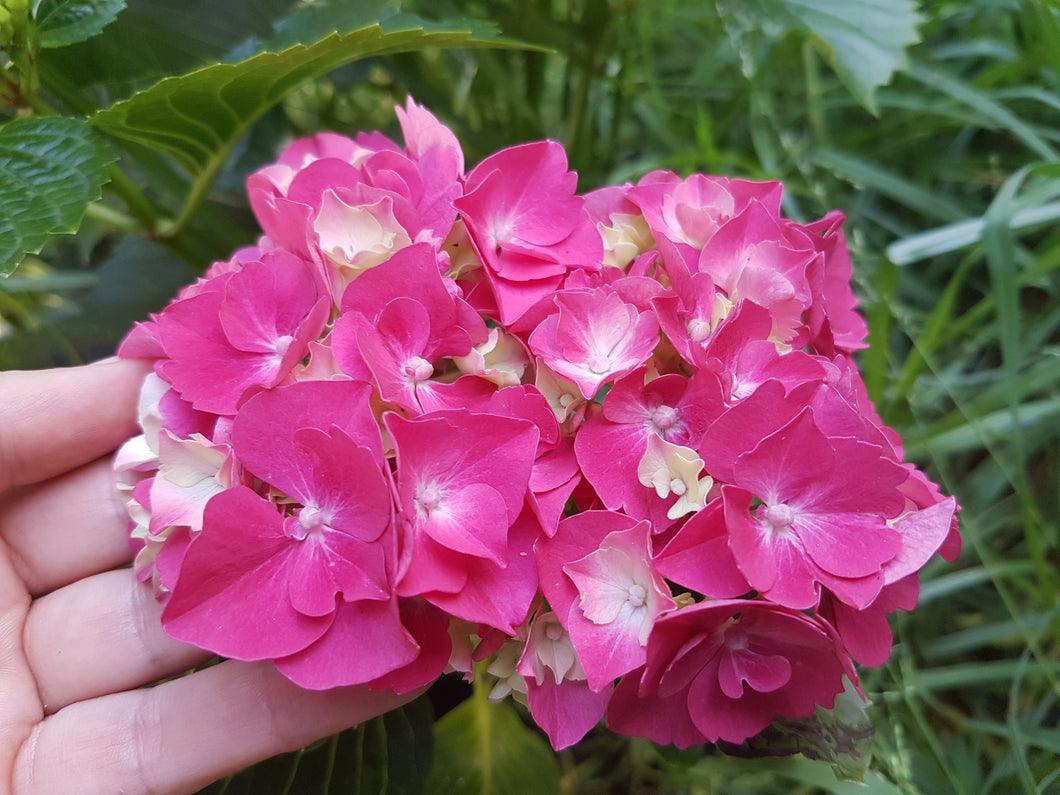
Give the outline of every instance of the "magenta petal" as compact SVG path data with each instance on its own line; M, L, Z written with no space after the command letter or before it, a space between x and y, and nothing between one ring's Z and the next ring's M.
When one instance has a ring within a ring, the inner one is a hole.
M728 544L729 540L721 499L715 499L685 522L656 558L655 567L667 579L712 598L726 599L742 596L752 589L738 567Z
M162 622L170 636L234 659L253 660L283 656L307 647L328 629L333 616L306 616L293 609L288 593L289 559L296 552L298 542L283 534L283 520L274 507L243 486L218 493L205 507L203 528L184 556L181 573L163 613Z
M337 588L331 578L327 576L327 559L326 550L319 544L311 542L300 544L299 554L290 556L288 570L289 598L293 607L301 613L312 616L324 616L335 612Z
M382 444L378 426L369 404L372 389L371 384L351 381L307 381L288 385L255 395L241 407L232 431L232 444L238 458L254 475L271 482L281 472L288 472L293 464L288 456L280 452L293 450L295 431L302 428L317 428L325 431L335 425L360 446L367 447L381 463L383 457Z
M688 707L692 720L705 737L712 742L722 740L739 743L765 729L776 715L776 709L767 701L768 697L751 690L735 699L725 693L719 683L717 667L721 660L716 660L713 666L708 666L693 681L687 692Z
M638 685L644 669L629 674L621 679L608 704L607 715L608 726L611 730L628 736L643 737L663 745L671 744L682 749L703 743L707 740L692 721L689 715L685 690L666 698L653 698L649 703L638 697Z
M429 513L421 525L423 532L441 544L455 551L478 557L489 559L502 565L507 559L507 541L508 519L501 495L488 484L472 483L445 494L443 506Z
M467 574L466 582L455 592L430 592L426 595L430 602L456 617L502 630L506 634L515 636L517 627L525 621L533 600L538 591L538 575L533 550L533 543L541 533L541 528L532 512L525 508L510 530L508 544L508 563L503 567L485 558L465 558L460 565Z
M408 664L384 675L368 684L374 690L391 689L400 694L428 685L438 678L444 671L452 655L452 640L449 632L450 620L448 615L421 598L398 600L403 625L419 645L420 651L416 658Z
M738 698L743 695L745 682L751 689L762 693L771 692L787 684L791 677L791 665L783 656L768 654L760 654L747 649L737 650L731 649L719 657L718 678L721 689L730 698Z
M901 549L895 557L884 565L883 570L888 583L895 582L919 570L941 546L948 536L957 508L956 500L950 497L923 509L904 515L894 522L893 527L901 536Z
M578 742L597 724L604 715L614 687L611 683L599 692L592 691L584 680L578 681L565 680L557 685L552 678L547 677L542 684L537 684L532 678L527 681L527 693L528 703L535 722L548 735L554 750L560 750Z
M293 682L307 689L320 690L341 686L366 683L411 663L419 653L419 646L401 623L397 597L386 601L360 601L340 604L334 614L334 623L318 641L298 652L275 661L276 667Z
M893 634L886 617L885 612L874 605L859 611L837 600L831 600L832 621L851 657L864 666L881 666L889 660L893 639Z

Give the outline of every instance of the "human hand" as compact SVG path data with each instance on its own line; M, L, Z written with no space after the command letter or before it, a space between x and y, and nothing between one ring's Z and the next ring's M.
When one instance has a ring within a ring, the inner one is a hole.
M229 661L147 688L141 687L182 673L210 658L207 653L167 637L160 626L161 606L125 565L131 560L124 510L114 487L109 453L137 430L135 418L139 385L147 370L141 363L114 360L76 368L34 372L0 372L0 793L191 793L215 780L275 754L296 749L401 705L412 697L354 687L322 692L303 691L267 664Z

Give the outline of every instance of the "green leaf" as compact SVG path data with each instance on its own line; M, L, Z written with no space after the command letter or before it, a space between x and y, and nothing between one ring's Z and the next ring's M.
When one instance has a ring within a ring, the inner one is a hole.
M93 115L89 121L102 131L168 154L194 176L215 167L249 126L293 88L338 67L367 56L439 47L471 44L472 30L426 29L422 26L387 30L376 24L343 33L334 33L309 45L297 44L279 52L264 52L237 63L212 65L180 77L166 78L152 87Z
M422 697L402 708L389 712L348 732L349 740L339 750L334 760L333 781L342 784L341 791L359 795L414 795L421 793L431 766L433 746L433 711L429 698Z
M428 779L426 792L433 795L546 795L559 792L560 785L558 768L553 754L543 739L524 724L508 703L489 703L483 694L476 693L472 698L462 703L439 720L435 727L434 763Z
M21 274L0 282L0 293L28 294L31 290L54 293L41 323L0 338L0 368L35 369L78 364L111 355L134 323L165 307L178 289L194 280L197 272L158 245L139 237L124 237L115 244L98 268L90 270L57 270L48 276L23 278ZM8 289L13 281L15 290Z
M206 788L199 795L363 795L416 795L422 791L430 761L433 712L428 698L422 697L406 705L299 751L274 757Z
M56 48L87 40L100 33L125 7L125 0L41 0L35 12L35 19L40 37L40 47L45 48Z
M127 0L127 8L99 35L63 48L44 50L40 53L40 68L43 82L53 90L61 88L64 101L75 102L82 111L107 105L166 76L178 75L223 59L226 53L248 37L269 36L276 20L291 10L297 0L180 0Z
M39 252L51 234L76 233L88 204L100 198L102 185L108 181L106 166L116 158L85 122L79 119L59 117L35 117L11 121L0 129L0 276L10 275L26 254Z
M90 117L90 122L102 131L173 157L195 180L185 210L166 234L180 229L209 188L235 144L256 120L302 82L325 74L338 67L368 56L413 51L431 47L506 45L491 29L471 26L459 29L402 16L385 28L376 24L343 33L335 32L311 44L297 44L278 52L263 52L234 64L215 64L183 76L166 79Z
M906 66L906 48L920 40L917 30L919 19L913 0L747 0L723 0L718 7L745 33L761 31L771 38L778 38L795 31L812 35L822 48L842 81L865 108L876 114L875 91L890 81L894 73Z
M850 781L863 781L869 767L875 731L866 711L867 706L850 681L845 679L846 690L837 695L833 709L826 709L819 706L810 717L798 719L777 718L767 729L740 745L719 742L719 749L731 755L749 758L802 755L808 758L830 763L837 778Z

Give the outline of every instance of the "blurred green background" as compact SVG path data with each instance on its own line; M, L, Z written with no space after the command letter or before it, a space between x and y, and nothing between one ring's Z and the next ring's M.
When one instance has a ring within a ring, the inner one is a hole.
M843 208L855 261L855 290L871 326L871 346L858 359L878 411L906 439L907 455L961 502L965 549L956 565L934 560L924 571L920 606L893 619L897 645L887 666L862 672L877 733L868 786L836 782L827 766L802 760L747 761L706 751L678 753L597 732L555 759L561 791L575 793L765 793L792 792L1060 793L1060 610L1058 606L1060 434L1060 5L1050 0L720 0L716 3L673 0L424 0L396 3L186 0L111 2L115 18L86 40L40 50L40 92L17 82L18 63L0 58L0 120L57 113L80 120L169 76L358 26L379 18L400 29L409 13L445 31L472 27L488 40L492 29L539 49L449 48L449 40L411 40L416 52L375 55L331 69L327 58L300 72L280 66L264 86L274 93L199 159L127 135L109 138L108 183L75 234L55 236L0 283L0 369L74 364L109 354L133 322L162 307L179 286L256 235L242 182L292 138L321 130L378 129L400 139L392 108L410 94L456 131L469 166L502 146L547 137L564 143L581 190L629 180L657 168L784 181L786 214L803 222ZM95 122L96 135L132 128L130 118L111 115ZM251 772L212 790L259 793ZM388 791L386 782L344 787L331 771L332 791ZM292 772L287 792L305 792Z

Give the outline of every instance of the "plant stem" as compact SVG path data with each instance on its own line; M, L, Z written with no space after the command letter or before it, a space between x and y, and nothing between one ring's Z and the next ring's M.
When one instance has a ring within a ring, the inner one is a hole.
M125 204L130 214L139 224L137 232L145 230L154 236L161 224L154 206L138 187L131 181L125 173L114 164L110 164L107 168L107 173L111 180L108 186Z
M129 234L138 234L142 231L142 227L138 220L127 214L99 202L94 202L86 208L85 215L103 224L112 229Z

